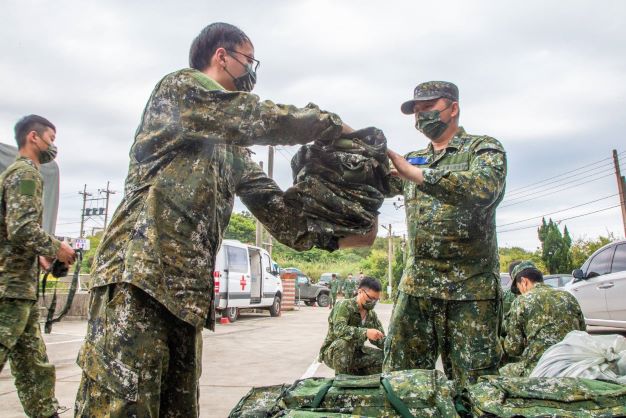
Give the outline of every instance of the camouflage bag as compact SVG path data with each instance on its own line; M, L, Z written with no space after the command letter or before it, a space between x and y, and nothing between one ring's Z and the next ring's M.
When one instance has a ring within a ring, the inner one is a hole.
M371 230L375 223L379 209L389 188L390 169L386 151L386 139L382 131L375 128L366 128L346 135L332 142L316 141L312 144L301 147L291 161L294 183L292 187L285 191L285 199L301 205L303 212L323 226L323 230L332 231L333 236L340 237L350 235L365 235Z
M626 385L582 378L524 377L482 376L476 384L469 387L463 397L474 415L478 416L517 417L558 416L587 418L588 417L611 417L626 416Z
M265 418L273 416L282 409L277 404L289 386L287 384L253 388L242 398L229 414L229 418Z
M339 375L334 378L312 378L296 381L287 391L281 401L281 406L294 417L321 416L334 416L332 414L348 414L369 417L457 417L453 400L453 389L443 374L436 370L407 370L366 376ZM323 413L320 415L297 415L302 412L313 413Z

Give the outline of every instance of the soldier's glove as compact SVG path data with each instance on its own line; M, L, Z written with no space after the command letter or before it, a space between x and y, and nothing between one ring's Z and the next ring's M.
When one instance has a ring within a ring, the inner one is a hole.
M68 275L68 271L69 269L67 265L57 259L55 259L52 265L51 272L54 277L59 278L65 277Z

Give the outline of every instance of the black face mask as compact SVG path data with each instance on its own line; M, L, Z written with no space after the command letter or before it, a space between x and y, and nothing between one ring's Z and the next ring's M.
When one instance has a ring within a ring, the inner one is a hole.
M429 111L418 112L415 127L431 140L436 140L445 132L449 125L449 122L445 122L441 121L440 116L441 111L437 110ZM442 111L446 111L452 104L443 109Z
M257 78L256 72L253 68L251 64L247 63L244 64L232 55L230 56L245 67L246 71L244 74L238 77L234 77L224 66L224 69L227 73L233 80L236 89L239 91L251 92L256 84Z

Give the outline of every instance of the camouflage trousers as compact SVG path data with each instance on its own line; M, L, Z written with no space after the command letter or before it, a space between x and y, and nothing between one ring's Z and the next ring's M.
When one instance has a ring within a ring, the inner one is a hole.
M0 300L0 372L8 359L10 363L12 373L15 378L15 383L19 397L25 412L30 417L48 417L55 413L59 406L55 394L55 366L49 363L44 342L40 331L38 306L34 300L4 298Z
M385 341L383 371L393 371L411 369L434 369L438 355L442 357L444 371L449 379L455 380L456 386L465 387L476 382L479 376L497 373L497 369L502 353L498 337L499 313L499 300L457 301L415 297L399 291L398 299L391 317L388 335Z
M360 345L354 343L343 339L337 339L327 348L323 355L324 363L329 367L335 370L335 374L367 375L381 373L382 369L383 351L377 348Z
M174 316L162 305L138 288L129 284L122 283L92 289L90 304L87 335L78 357L78 363L83 372L75 404L75 417L199 417L198 402L198 383L201 371L201 356L202 344L201 331Z
M329 308L331 308L336 304L337 300L337 293L331 291L330 294L330 301Z

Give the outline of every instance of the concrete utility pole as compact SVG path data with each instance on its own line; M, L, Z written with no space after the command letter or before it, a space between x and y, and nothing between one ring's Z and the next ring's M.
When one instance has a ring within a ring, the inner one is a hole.
M85 183L83 192L78 192L83 198L83 205L81 215L80 237L81 238L85 237L84 236L84 227L85 213L86 207L87 197L93 195L90 193L86 192L86 185Z
M391 288L393 292L393 273L392 269L393 257L393 244L392 225L388 223L388 227L382 226L388 233L388 287L392 287ZM391 293L389 289L384 289L388 292L388 297L391 297Z
M626 180L621 174L617 150L612 150L615 169L615 172L617 180L620 203L624 232L626 238L626 207L625 186Z
M257 247L261 247L262 243L262 226L258 219L256 219L256 229L255 244ZM259 164L261 168L262 170L263 168L263 164L262 160Z
M106 195L106 202L104 216L104 224L102 229L105 230L107 225L109 208L109 199L111 194L115 194L116 192L117 191L110 190L110 183L108 180L106 190L98 190L100 194L101 193L105 193Z
M268 150L268 176L269 178L273 179L274 154L274 146L269 145ZM273 240L271 235L267 233L267 250L271 257L272 253L273 245Z

